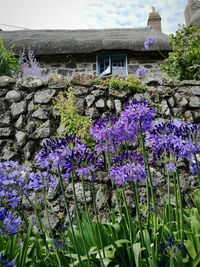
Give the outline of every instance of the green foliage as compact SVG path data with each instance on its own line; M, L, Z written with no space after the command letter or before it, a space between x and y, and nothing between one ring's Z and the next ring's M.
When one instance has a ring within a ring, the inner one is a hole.
M66 132L66 133L78 136L79 137L87 144L90 146L95 143L94 142L89 133L89 130L91 126L92 121L90 117L80 115L77 110L76 105L75 106L76 101L75 97L72 91L69 91L66 95L62 94L59 95L57 100L54 105L54 107L60 111L61 118L61 122L65 128Z
M7 76L11 76L15 74L18 70L19 68L17 58L16 59L15 54L10 51L7 50L4 45L2 40L0 38L0 76L6 75Z
M200 27L195 25L189 27L185 27L178 31L177 31L175 36L171 35L169 39L169 43L172 47L172 51L169 56L164 62L161 66L161 69L166 72L169 76L171 78L182 80L191 80L193 79L200 80Z
M94 84L101 85L108 87L110 89L116 89L122 91L127 91L131 94L138 93L142 93L146 91L146 88L139 78L135 77L128 77L124 79L125 78L117 77L111 77L113 78L103 79L98 79L94 81Z

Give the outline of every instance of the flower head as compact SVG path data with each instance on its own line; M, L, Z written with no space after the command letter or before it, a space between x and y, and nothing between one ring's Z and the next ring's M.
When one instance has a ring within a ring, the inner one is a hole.
M175 173L176 171L176 167L174 163L171 162L166 165L166 169L167 173L171 174L169 173Z
M79 176L81 175L91 177L91 173L97 168L101 167L102 163L94 153L82 143L80 139L74 136L67 134L65 138L53 139L48 139L44 142L40 151L36 156L36 160L38 165L42 168L46 170L58 171L59 170L62 174L62 176L68 179L70 178L72 174L76 174Z
M145 49L149 50L151 47L157 45L157 38L155 37L147 37L144 42L144 45Z
M109 172L109 176L114 182L116 186L123 186L129 181L144 181L146 177L146 171L144 166L144 162L141 156L136 152L123 152L121 156L115 157L113 159L114 163Z
M170 164L172 158L173 162L179 159L190 159L192 155L196 149L196 144L192 140L192 135L195 134L190 131L196 128L191 125L188 125L184 122L180 122L176 120L172 120L167 122L155 124L146 137L146 145L151 148L154 160L159 160L168 159Z
M135 75L139 77L145 77L147 75L148 71L148 69L143 66L142 66L138 68L137 68L135 72Z
M119 119L116 124L116 128L117 127L121 128L121 131L126 138L126 140L133 141L136 137L139 132L140 128L140 124L142 129L143 133L151 129L153 121L154 121L156 114L156 112L147 102L143 101L139 101L133 100L128 103L128 104L125 109L121 114Z
M9 211L2 207L0 210L1 214L0 223L0 235L12 235L16 234L16 233L18 229L21 224L21 219L13 214L13 212Z
M16 262L15 264L15 260L10 261L6 261L3 256L2 252L0 252L0 264L4 267L10 267L15 266Z
M90 133L96 142L96 150L99 152L103 152L101 151L108 152L113 152L120 146L121 142L120 140L122 135L121 136L120 129L116 127L115 126L118 119L119 118L112 116L107 116L96 121L90 129Z
M21 201L24 196L30 196L33 190L34 191L49 188L55 187L56 179L52 176L45 172L41 173L34 173L33 170L22 165L17 162L11 161L6 162L0 162L0 202L4 204L5 208L8 206L13 209L19 205Z

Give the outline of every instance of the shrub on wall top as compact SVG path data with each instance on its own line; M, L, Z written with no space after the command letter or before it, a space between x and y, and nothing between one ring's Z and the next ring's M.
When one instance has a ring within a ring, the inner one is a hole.
M200 27L196 25L193 25L189 27L184 27L178 31L177 31L175 36L171 35L169 39L169 43L172 47L172 51L169 56L164 62L161 67L162 70L166 72L169 76L171 78L182 80L191 80L193 79L200 80Z
M18 70L18 65L17 58L16 58L14 53L12 53L11 49L10 51L6 49L3 43L3 41L4 40L0 39L0 76L4 76L2 75L9 76L13 76Z
M98 79L94 81L94 84L106 86L110 89L117 89L121 91L126 91L133 94L136 93L142 93L146 91L145 85L142 82L138 77L130 77L132 76L124 78L122 77L113 77L105 79Z

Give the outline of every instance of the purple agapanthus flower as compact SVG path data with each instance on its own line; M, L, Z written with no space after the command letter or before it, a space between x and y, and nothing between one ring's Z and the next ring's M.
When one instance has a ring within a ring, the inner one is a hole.
M184 122L180 122L176 120L172 120L164 123L159 123L154 125L152 129L146 137L146 145L151 148L154 161L155 160L161 160L167 157L168 159L173 158L174 160L183 159L191 159L192 156L196 149L196 143L192 141L192 136L196 135L194 129L199 128L195 126L188 125ZM193 130L193 132L190 131Z
M30 178L31 169L25 167L21 165L17 162L11 161L7 162L0 162L0 201L14 209L18 205L21 200L23 195L27 195L29 194L28 185Z
M145 49L149 50L151 47L157 45L157 41L158 42L156 37L147 37L144 42L144 45Z
M0 264L4 267L10 267L15 266L16 262L15 264L15 260L8 261L4 259L3 253L1 251L0 253Z
M32 190L36 191L41 190L53 188L55 188L58 181L57 180L54 176L47 172L39 172L37 173L32 173L30 174L29 189Z
M133 163L128 164L121 166L116 166L114 165L109 172L109 177L114 181L117 186L123 186L129 181L141 181L145 180L146 176L146 171L144 166L140 165L138 165L133 162Z
M150 106L147 102L143 101L139 101L133 100L129 102L124 111L122 111L119 119L116 124L116 127L120 128L123 135L127 138L125 139L131 141L135 140L135 139L139 132L140 124L142 129L143 133L151 129L154 120L156 115L156 110Z
M135 75L139 77L145 77L147 75L148 71L148 69L143 66L142 66L138 68L137 68L135 72Z
M8 206L13 209L17 207L21 202L22 198L25 196L30 196L33 191L55 187L56 179L50 175L46 173L34 173L33 170L22 165L17 162L10 161L8 162L0 162L0 202L4 204L5 208Z
M175 173L177 168L176 169L176 165L172 162L168 162L170 163L166 164L165 169L166 167L166 172L170 174L173 173Z
M119 151L124 144L133 143L137 138L139 131L139 125L141 125L143 132L147 131L151 128L153 121L156 115L156 112L147 102L143 101L131 100L125 107L124 111L122 111L119 117L110 117L103 118L94 123L90 130L92 136L96 142L96 150L99 152L108 152L113 154Z
M1 207L0 210L0 235L8 235L10 236L16 234L18 229L19 228L21 224L21 220L20 217L15 216L12 211L8 211L3 207Z
M114 181L115 185L119 186L123 186L129 181L144 181L146 177L146 171L144 165L144 161L141 155L140 155L135 151L125 151L127 152L122 152L122 153L115 157L113 157L113 164L109 171L109 177Z
M73 173L79 176L81 175L91 177L91 173L97 168L102 167L102 161L88 148L82 143L80 139L74 136L70 135L66 135L66 137L62 138L48 139L44 142L40 151L36 156L36 161L39 166L45 170L58 171L60 172L63 178L69 179Z
M96 142L96 150L99 152L112 152L116 151L119 147L121 143L121 139L122 135L119 128L115 127L118 120L118 118L113 116L107 116L96 121L90 129L90 133Z

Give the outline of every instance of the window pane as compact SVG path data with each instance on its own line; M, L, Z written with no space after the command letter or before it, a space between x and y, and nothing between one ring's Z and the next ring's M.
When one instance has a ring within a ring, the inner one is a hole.
M99 73L100 75L108 69L109 65L109 57L110 56L106 57L99 58L98 62L99 64Z
M125 60L123 59L113 59L112 61L112 65L116 67L124 67L124 64Z

